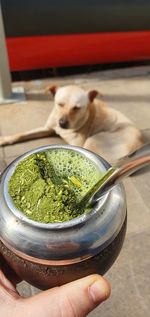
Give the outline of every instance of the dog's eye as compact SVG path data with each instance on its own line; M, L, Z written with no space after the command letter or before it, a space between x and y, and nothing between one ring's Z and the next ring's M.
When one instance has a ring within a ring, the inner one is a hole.
M62 103L58 103L59 106L62 107L65 105Z
M77 106L74 106L73 109L75 111L79 110L81 108Z

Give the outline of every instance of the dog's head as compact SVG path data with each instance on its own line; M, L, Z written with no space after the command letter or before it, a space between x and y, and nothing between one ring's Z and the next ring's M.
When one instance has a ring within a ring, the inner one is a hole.
M54 97L55 106L57 111L57 123L61 128L66 129L79 129L83 124L88 116L89 107L98 93L96 90L92 90L88 92L81 88L77 86L69 85L71 86L66 86L58 88L55 86L50 87L49 89L53 95Z

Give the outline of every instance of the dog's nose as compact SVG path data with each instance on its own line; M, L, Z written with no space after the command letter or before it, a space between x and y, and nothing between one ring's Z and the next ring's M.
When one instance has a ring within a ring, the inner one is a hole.
M67 119L63 118L62 117L59 121L59 124L61 128L67 129L69 126L69 121Z

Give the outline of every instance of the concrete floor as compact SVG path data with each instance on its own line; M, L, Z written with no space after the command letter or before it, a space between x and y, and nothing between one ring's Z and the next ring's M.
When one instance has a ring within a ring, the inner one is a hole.
M45 87L50 84L56 84L60 85L73 83L88 88L98 89L103 95L106 102L111 106L121 111L134 121L138 128L142 129L150 142L150 65L143 67L139 67L109 71L98 72L61 78L50 79L41 81L39 80L18 84L25 86L26 96L26 101L16 104L0 106L0 131L1 135L7 135L37 127L42 126L45 122L53 104L50 96L43 94ZM106 275L110 281L112 286L112 294L110 299L89 315L92 317L121 317L134 316L139 317L143 316L148 317L150 308L150 276L149 272L150 262L150 197L149 193L150 189L150 169L146 168L141 172L125 180L124 184L126 189L128 210L128 227L125 242L121 253L113 266ZM17 156L33 148L52 143L60 142L60 138L45 138L40 140L30 141L0 148L0 167L1 171ZM18 287L20 293L24 296L29 296L34 294L39 291L23 281Z

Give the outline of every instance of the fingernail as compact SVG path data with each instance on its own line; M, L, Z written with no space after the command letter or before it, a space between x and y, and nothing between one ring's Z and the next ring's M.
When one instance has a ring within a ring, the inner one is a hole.
M94 303L98 304L99 303L106 300L109 296L110 295L110 291L109 287L106 283L106 282L99 280L96 281L90 286L89 291L90 294Z

